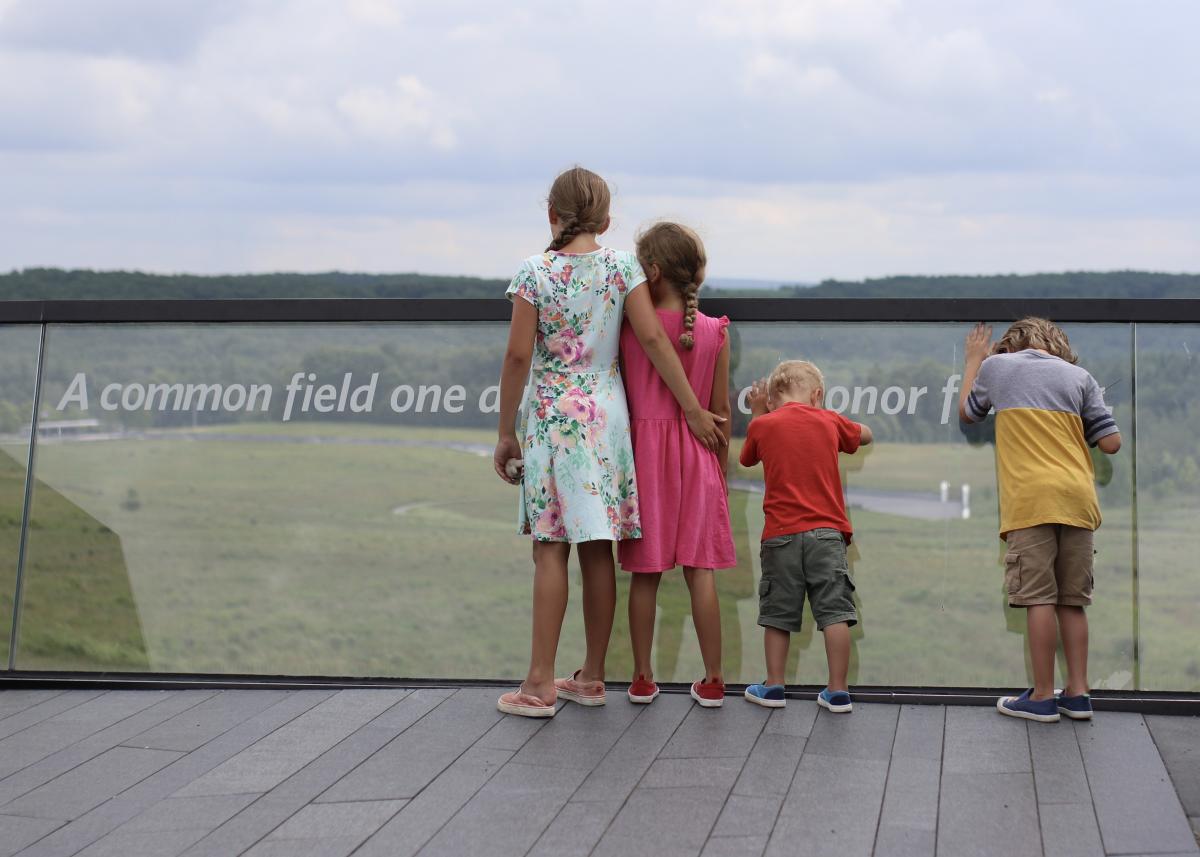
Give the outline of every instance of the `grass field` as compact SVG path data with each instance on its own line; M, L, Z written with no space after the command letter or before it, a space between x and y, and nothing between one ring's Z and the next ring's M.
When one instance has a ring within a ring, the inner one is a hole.
M39 618L22 626L24 650L56 652L60 657L88 665L121 664L125 669L144 670L150 667L119 535L41 481L35 487L39 512L30 529L40 546L27 554L24 610ZM24 446L0 455L0 556L17 557L26 464L13 458L24 454ZM14 561L0 577L1 655L7 664L16 569Z
M41 444L29 549L30 569L18 665L24 668L153 670L179 672L476 677L519 676L527 663L531 566L527 539L515 535L516 490L494 478L489 458L447 448L165 438ZM884 444L845 461L851 486L936 493L940 480L973 485L973 518L933 521L851 510L857 536L850 555L863 617L855 636L854 683L899 685L1017 685L1026 681L1022 613L1006 608L1002 588L1002 543L996 538L992 448L951 444ZM1133 523L1127 480L1103 490L1106 520L1098 536L1096 604L1092 609L1092 679L1097 686L1200 690L1200 632L1193 619L1200 586L1190 566L1200 547L1195 508L1140 507L1140 617L1134 608ZM762 678L761 634L755 623L760 496L734 491L731 502L740 566L719 574L728 680L748 681ZM660 680L684 680L698 676L701 667L682 581L676 572L663 584L655 667ZM226 426L215 431L491 444L491 431L307 423ZM809 629L798 636L793 674L797 682L818 682L823 674L821 640ZM620 572L621 597L609 676L627 679L631 663L623 614L625 582ZM564 630L559 669L572 669L581 658L581 619L573 603ZM117 553L97 558L97 534L63 512L63 503L120 537ZM1140 630L1141 662L1134 663L1135 628Z

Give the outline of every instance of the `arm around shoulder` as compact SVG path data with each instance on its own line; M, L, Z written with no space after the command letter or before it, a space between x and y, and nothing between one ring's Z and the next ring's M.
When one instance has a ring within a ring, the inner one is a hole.
M720 429L725 439L725 444L718 454L723 474L728 471L728 445L732 437L732 408L730 400L729 379L730 355L730 345L727 333L714 369L713 381L708 408L711 412L725 421L720 424Z

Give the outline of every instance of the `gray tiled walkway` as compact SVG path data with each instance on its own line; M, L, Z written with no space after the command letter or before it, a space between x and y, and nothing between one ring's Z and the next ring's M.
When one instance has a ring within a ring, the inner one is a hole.
M1038 725L1002 718L989 708L859 705L852 716L834 716L800 700L772 713L731 697L720 711L698 709L687 696L665 695L650 707L633 707L616 692L605 709L566 707L550 722L499 716L491 689L351 690L108 691L0 690L0 857L228 855L554 855L870 855L1012 855L1195 854L1200 817L1200 719L1101 713L1093 724Z

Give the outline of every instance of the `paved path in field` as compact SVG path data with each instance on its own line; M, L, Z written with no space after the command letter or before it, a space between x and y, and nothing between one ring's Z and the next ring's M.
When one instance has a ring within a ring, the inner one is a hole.
M957 501L941 502L937 494L849 487L845 493L847 507L852 509L856 507L869 511L925 520L949 520L962 518L962 503ZM735 479L729 481L730 488L760 494L764 493L764 483L757 480Z
M291 444L410 447L448 449L484 457L492 455L492 448L478 443L421 439L351 437L332 435L304 435L221 432L200 432L148 430L113 433L89 433L61 438L39 439L39 443L65 443L139 439L144 440L176 440L222 442L259 442ZM949 520L962 518L962 504L957 501L942 503L937 494L850 487L846 494L848 506L875 512L925 520ZM758 480L735 479L730 481L730 488L761 494L764 484ZM419 504L399 508L395 512L402 515Z
M771 713L731 696L722 710L699 709L686 695L665 694L649 707L634 707L614 690L606 707L587 709L567 703L553 720L534 721L502 716L494 708L497 689L104 691L0 690L0 855L21 857L225 855L443 855L447 857L613 855L737 855L1049 855L1197 854L1194 827L1200 823L1200 719L1101 712L1093 723L1043 725L1003 718L990 708L859 704L852 715L832 715L803 700Z

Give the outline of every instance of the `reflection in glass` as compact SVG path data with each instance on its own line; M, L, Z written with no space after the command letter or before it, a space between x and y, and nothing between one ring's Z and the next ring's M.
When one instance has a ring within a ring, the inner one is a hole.
M389 326L165 325L50 327L47 337L43 406L63 416L99 420L92 432L48 441L39 450L30 539L25 629L17 663L23 668L106 669L277 674L500 675L513 674L527 647L528 552L513 534L513 489L497 480L489 467L492 414L479 414L478 400L495 381L504 331L501 325ZM46 485L97 522L85 538L81 526L55 518L54 496ZM121 550L99 565L87 540L99 527L116 535ZM78 587L84 597L63 598L62 587Z
M323 325L51 325L47 334L42 410L53 420L94 419L83 432L45 438L38 451L19 668L463 678L520 676L527 665L532 566L527 538L515 534L517 495L492 472L496 381L507 331L504 324L327 324ZM860 685L1013 687L1027 682L1023 614L1005 607L990 424L964 434L956 417L964 324L734 324L733 389L739 392L785 357L811 358L826 374L829 405L873 427L878 442L842 462L855 535L850 557L863 619L856 629L851 681ZM1105 522L1098 536L1096 605L1092 610L1092 672L1097 688L1135 686L1132 443L1097 470ZM762 473L738 468L729 482L739 567L718 572L727 682L762 680L762 631L756 624ZM1085 366L1101 381L1121 428L1132 431L1130 325L1074 325L1067 328ZM691 681L702 669L681 574L672 572L661 589L654 667L660 681ZM790 681L818 684L824 678L824 649L809 625L794 645ZM607 675L614 681L630 678L625 574L618 571L619 603ZM576 568L559 663L563 673L578 667L584 649ZM736 402L733 462L749 419ZM1142 678L1156 688L1177 680L1165 671Z
M870 685L951 686L1015 686L1027 682L1024 612L1007 607L1003 584L1003 543L999 538L992 422L963 430L956 416L965 324L739 324L736 387L743 388L784 358L801 357L813 360L826 374L827 405L873 427L877 443L842 461L848 508L856 532L849 558L860 604L860 624L856 629L851 682ZM1129 686L1132 678L1130 466L1119 461L1099 490L1106 521L1098 536L1098 604L1092 611L1094 676L1113 686ZM1120 422L1128 403L1129 327L1125 325L1067 326L1085 367L1102 377L1110 364L1122 366L1125 385L1112 387L1108 400ZM823 644L810 627L799 635L794 681L816 685L824 680ZM746 605L744 679L761 680L761 640L751 597ZM757 517L746 529L756 568L760 496L745 504ZM760 473L742 470L734 488L750 488Z
M7 669L17 574L19 540L28 458L30 429L40 330L37 325L0 325L0 669Z
M1195 430L1200 417L1200 325L1138 325L1137 330L1137 545L1140 687L1155 690L1200 691L1200 633L1196 620L1200 596L1200 576L1196 572L1196 559L1200 552L1200 434Z

